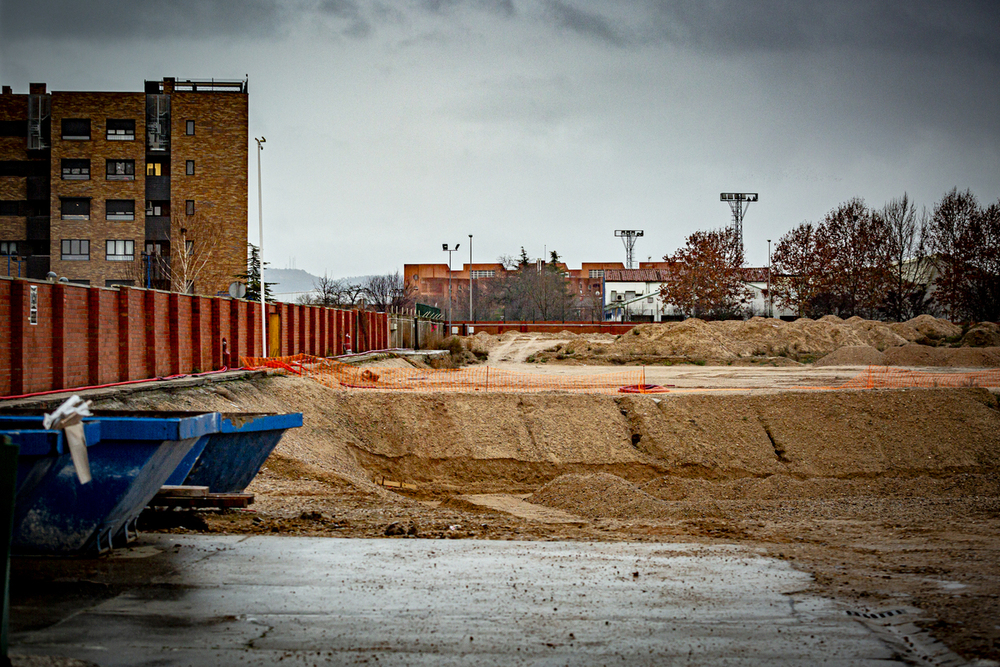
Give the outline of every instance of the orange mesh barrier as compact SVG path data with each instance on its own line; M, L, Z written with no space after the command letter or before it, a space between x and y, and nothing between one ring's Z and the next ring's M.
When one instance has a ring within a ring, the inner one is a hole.
M927 388L996 387L1000 387L1000 368L974 372L939 372L917 371L881 366L869 366L865 371L836 388L843 389Z
M271 358L241 358L242 365L249 368L267 368L300 374L314 379L327 386L383 390L406 391L514 392L569 391L592 393L617 393L622 386L644 387L644 369L637 367L622 371L575 376L521 373L482 366L453 369L436 369L360 367L330 359L297 355L293 357Z

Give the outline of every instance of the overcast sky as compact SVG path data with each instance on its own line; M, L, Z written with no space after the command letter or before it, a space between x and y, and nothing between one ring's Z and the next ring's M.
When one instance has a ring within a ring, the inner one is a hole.
M263 197L265 258L275 267L344 276L388 272L408 263L447 261L441 243L462 243L454 262L468 261L468 235L473 233L475 261L556 249L572 268L584 261L622 261L625 254L615 229L643 229L636 258L659 258L679 247L693 230L724 227L731 215L719 192L760 192L744 221L748 262L766 264L767 241L857 195L876 207L905 192L928 208L952 187L969 188L985 203L1000 199L1000 2L887 0L866 2L603 0L432 0L399 2L369 0L0 0L0 81L23 93L31 82L46 82L51 90L142 90L143 79L249 77L251 136L264 136ZM257 243L256 157L251 150L249 240Z

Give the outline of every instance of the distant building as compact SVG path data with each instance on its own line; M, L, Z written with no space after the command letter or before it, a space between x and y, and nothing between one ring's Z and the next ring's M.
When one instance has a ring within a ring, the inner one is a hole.
M614 321L654 322L683 318L682 314L672 304L664 303L660 297L660 286L670 278L670 264L666 262L639 262L639 269L625 269L623 262L584 262L579 269L571 269L560 263L575 299L580 320L602 319ZM504 276L506 269L499 263L475 263L449 272L448 264L404 264L404 273L417 302L439 308L447 314L449 298L449 275L451 279L452 299L455 319L465 319L468 312L468 291L471 276L476 283ZM748 309L752 315L766 316L769 308L767 297L768 279L766 267L748 267L743 270L745 282L753 297ZM796 314L773 305L770 309L773 317L792 317Z
M246 81L164 79L145 82L144 92L47 92L45 83L30 83L29 94L15 94L5 85L0 96L0 274L44 279L50 271L73 282L104 286L125 284L208 294L224 292L237 274L246 272L248 173L248 95Z
M446 263L432 264L404 264L404 276L416 302L441 309L447 315L449 299L449 276L455 319L464 319L468 313L468 292L471 278L475 286L479 281L502 277L507 271L501 263L482 263L464 264L461 269L450 270ZM607 270L624 269L623 262L584 262L579 269L570 269L563 263L558 264L561 271L566 275L570 290L575 302L575 311L582 320L601 320L604 275Z

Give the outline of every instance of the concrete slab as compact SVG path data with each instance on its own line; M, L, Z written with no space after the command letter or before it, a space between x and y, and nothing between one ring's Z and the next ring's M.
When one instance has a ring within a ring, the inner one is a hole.
M309 664L368 663L410 665L686 664L857 665L897 664L894 651L874 631L831 601L802 594L810 577L781 562L740 548L666 544L505 542L461 540L345 540L330 538L148 535L137 551L98 561L22 561L14 565L18 577L49 577L60 571L68 587L73 582L111 580L127 582L120 594L96 596L44 628L24 621L44 599L15 599L11 653L64 655L104 665L265 665L287 660Z

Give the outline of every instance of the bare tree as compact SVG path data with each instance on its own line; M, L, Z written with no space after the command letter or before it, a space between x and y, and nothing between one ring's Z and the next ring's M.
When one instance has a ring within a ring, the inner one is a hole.
M369 305L377 311L386 312L393 310L401 310L412 306L413 286L405 281L398 270L394 273L369 276L362 285L363 293Z
M879 213L885 223L890 261L888 287L884 297L884 308L889 317L898 321L907 320L926 311L928 303L927 297L931 263L926 251L929 216L925 209L918 218L914 205L905 192L900 198L896 198L887 203Z
M172 290L195 293L199 279L207 276L210 267L217 258L224 241L223 233L219 225L205 224L199 217L201 213L195 213L191 228L181 227L180 232L179 243L171 257Z
M317 278L314 282L314 293L312 302L316 305L329 306L335 306L340 304L340 296L342 289L341 281L330 278L326 273L321 277Z

